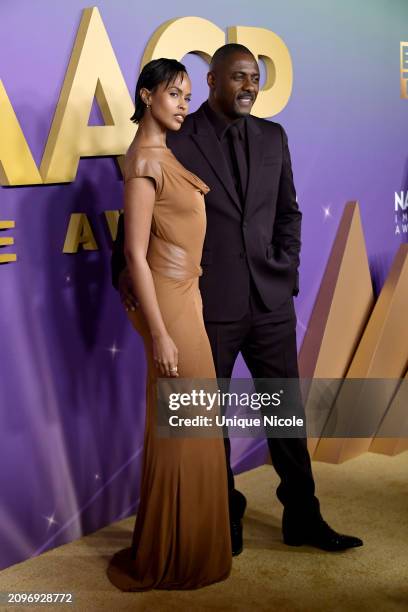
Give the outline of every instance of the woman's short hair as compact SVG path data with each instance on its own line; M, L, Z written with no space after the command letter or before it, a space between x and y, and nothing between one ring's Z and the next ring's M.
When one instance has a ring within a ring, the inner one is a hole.
M144 114L146 106L141 98L140 93L141 88L145 88L153 92L160 84L165 83L166 88L181 73L181 80L187 71L184 65L175 59L160 58L149 62L143 68L138 79L135 92L135 111L130 119L135 123L139 123Z

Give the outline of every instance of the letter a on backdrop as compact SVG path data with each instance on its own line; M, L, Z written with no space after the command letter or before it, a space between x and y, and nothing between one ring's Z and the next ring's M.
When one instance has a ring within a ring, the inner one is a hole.
M133 103L99 12L97 8L90 8L84 10L71 57L39 171L45 183L72 182L75 178L80 157L124 155L136 131L136 127L129 119L134 110ZM94 98L95 96L105 122L104 126L89 126L88 122Z

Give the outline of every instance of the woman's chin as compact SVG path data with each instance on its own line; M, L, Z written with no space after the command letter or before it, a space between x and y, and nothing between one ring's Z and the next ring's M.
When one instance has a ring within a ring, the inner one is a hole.
M168 129L174 131L178 131L181 127L181 125L183 124L176 120L170 122L168 126Z

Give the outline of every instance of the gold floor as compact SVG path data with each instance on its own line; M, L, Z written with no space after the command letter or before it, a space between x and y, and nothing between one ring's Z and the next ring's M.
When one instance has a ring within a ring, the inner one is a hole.
M361 548L341 553L327 553L309 547L291 548L282 544L280 527L281 507L274 494L277 478L272 466L264 466L237 477L237 486L247 495L248 507L245 517L245 550L234 562L231 577L225 582L196 591L184 592L155 591L143 593L123 593L115 589L104 575L108 560L115 551L129 544L135 517L128 518L83 538L6 569L0 572L0 590L64 592L72 591L76 597L74 608L81 610L172 612L229 611L330 612L334 611L385 612L408 610L408 451L394 457L366 453L342 464L313 463L317 489L325 518L335 529L362 537L365 545ZM62 610L68 606L49 606L45 609ZM23 609L16 606L1 609ZM24 605L25 610L35 609Z

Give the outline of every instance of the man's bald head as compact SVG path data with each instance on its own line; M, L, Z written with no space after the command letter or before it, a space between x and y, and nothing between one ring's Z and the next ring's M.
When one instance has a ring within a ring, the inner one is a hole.
M210 65L210 71L214 71L233 55L238 53L247 55L251 57L256 61L256 60L252 52L245 46L241 44L235 43L228 43L217 49L212 57Z

